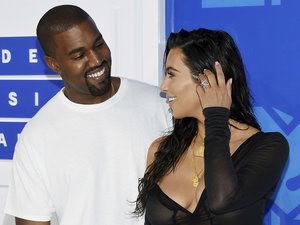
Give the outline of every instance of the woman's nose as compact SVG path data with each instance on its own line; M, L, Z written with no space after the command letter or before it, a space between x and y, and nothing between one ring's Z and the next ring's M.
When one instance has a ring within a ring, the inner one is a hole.
M165 78L160 86L160 88L161 92L165 92L166 94L167 90L167 78Z

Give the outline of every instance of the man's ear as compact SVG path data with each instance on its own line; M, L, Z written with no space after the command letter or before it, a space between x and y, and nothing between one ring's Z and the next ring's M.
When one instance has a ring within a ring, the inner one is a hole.
M60 75L61 73L60 67L59 66L55 59L49 56L45 56L45 60L48 66L54 71L58 74Z

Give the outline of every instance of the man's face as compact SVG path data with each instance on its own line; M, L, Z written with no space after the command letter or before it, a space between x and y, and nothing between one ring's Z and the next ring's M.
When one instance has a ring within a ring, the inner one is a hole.
M111 79L111 55L108 47L93 21L88 19L88 20L82 22L68 30L54 35L53 40L55 45L54 50L55 53L53 57L46 57L47 64L62 77L65 85L65 94L73 102L84 104L90 104L105 101L110 97Z

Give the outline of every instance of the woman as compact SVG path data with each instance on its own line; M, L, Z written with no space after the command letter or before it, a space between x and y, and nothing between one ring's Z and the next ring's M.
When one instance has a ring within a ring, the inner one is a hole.
M188 32L182 29L179 33L172 33L168 40L165 55L165 63L166 77L160 88L165 92L174 118L174 128L170 133L153 142L149 150L147 162L148 166L144 176L140 181L135 213L140 216L145 212L145 225L206 225L210 224L235 225L258 225L263 224L265 202L272 194L279 180L288 156L289 147L285 138L278 132L263 133L253 113L243 64L239 51L230 35L223 31L217 31L205 29L199 29Z

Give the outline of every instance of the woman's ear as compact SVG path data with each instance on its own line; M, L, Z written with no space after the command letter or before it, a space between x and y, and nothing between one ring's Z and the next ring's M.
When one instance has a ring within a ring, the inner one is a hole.
M48 66L54 71L58 74L61 74L61 71L59 66L57 62L54 58L49 56L45 56L45 60Z

